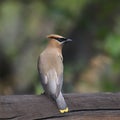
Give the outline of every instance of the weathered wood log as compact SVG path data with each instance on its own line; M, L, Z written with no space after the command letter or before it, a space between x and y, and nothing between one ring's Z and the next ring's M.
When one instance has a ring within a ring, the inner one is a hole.
M65 94L64 96L67 103L69 107L70 111L69 113L61 114L59 112L57 108L55 103L44 95L22 95L4 96L0 96L0 120L41 120L39 119L46 120L44 119L51 120L120 120L120 93L97 93L95 94Z

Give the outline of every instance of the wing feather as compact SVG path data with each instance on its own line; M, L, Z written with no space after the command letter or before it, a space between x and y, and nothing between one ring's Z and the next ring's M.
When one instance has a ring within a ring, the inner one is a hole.
M47 94L52 95L53 98L57 98L61 90L63 81L63 70L62 57L60 55L56 54L52 56L51 57L51 53L50 55L41 54L39 58L38 59L38 68L39 74L41 77L41 82L44 89Z

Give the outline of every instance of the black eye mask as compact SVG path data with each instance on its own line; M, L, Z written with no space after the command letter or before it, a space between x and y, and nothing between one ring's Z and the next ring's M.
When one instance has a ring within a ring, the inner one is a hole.
M56 38L56 40L58 40L60 42L64 42L68 39L66 38Z

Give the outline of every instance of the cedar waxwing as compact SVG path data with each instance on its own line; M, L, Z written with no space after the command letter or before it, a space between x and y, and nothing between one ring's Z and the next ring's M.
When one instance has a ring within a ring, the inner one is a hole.
M45 92L45 94L49 96L55 100L57 104L58 108L60 112L61 113L68 112L68 108L61 91L62 86L63 82L63 60L62 51L62 47L65 42L72 41L71 39L68 39L58 35L52 34L50 35L48 35L47 38L50 38L49 43L46 48L40 55L38 61L38 68L39 74L41 78L41 83Z

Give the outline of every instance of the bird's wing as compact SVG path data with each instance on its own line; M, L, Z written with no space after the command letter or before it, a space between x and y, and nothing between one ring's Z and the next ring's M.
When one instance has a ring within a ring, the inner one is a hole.
M62 88L63 82L63 74L62 72L60 76L59 74L58 80L59 79L57 86L56 96L57 94L57 97L60 93Z
M59 94L60 93L63 81L63 72L58 74L57 70L54 68L52 68L47 71L45 66L47 65L43 64L46 62L42 61L40 57L39 56L38 63L38 70L41 77L41 82L45 91L46 92L51 95L54 97L52 98L56 98ZM57 58L61 60L59 57Z
M47 84L47 88L50 94L55 98L57 98L61 90L62 85L63 81L62 73L61 75L57 75L57 73L55 69L50 69L52 70L48 71L47 75L45 76L48 82Z
M42 63L40 59L40 55L38 58L37 66L39 75L42 85L46 85L48 81L47 81L46 77L45 77L43 72L42 69Z

